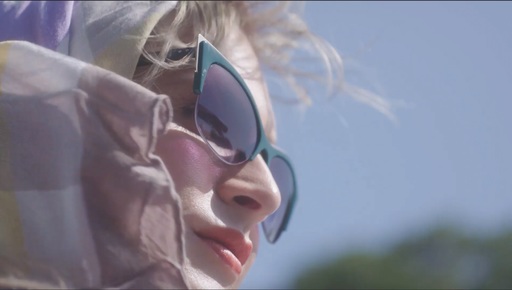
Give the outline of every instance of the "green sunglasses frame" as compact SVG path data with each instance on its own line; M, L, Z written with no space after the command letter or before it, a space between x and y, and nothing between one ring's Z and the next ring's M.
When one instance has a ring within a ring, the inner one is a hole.
M216 64L222 67L236 79L245 92L251 104L256 119L257 129L257 145L254 151L247 161L254 160L260 153L268 166L270 166L270 161L276 157L281 158L290 167L293 181L293 188L294 190L286 207L284 218L276 234L272 236L267 235L263 221L262 224L267 240L271 243L275 243L282 232L286 229L294 207L297 200L297 185L295 173L290 159L280 150L270 143L264 132L261 120L253 97L243 78L223 55L199 33L196 55L196 69L194 75L193 92L199 96L202 92L205 80L208 70L212 64ZM236 165L227 162L221 158L213 148L210 149L224 162L230 165Z

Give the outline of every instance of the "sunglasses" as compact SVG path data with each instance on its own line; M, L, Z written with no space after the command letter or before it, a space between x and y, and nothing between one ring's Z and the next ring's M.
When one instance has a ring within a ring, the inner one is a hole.
M189 55L195 56L196 62L196 68L194 76L193 90L197 97L194 114L195 124L200 135L217 157L223 162L229 165L238 165L253 160L260 154L266 163L280 191L281 201L279 208L265 219L262 223L263 232L270 243L275 243L288 224L297 196L297 190L295 174L289 158L280 150L270 143L264 132L261 120L253 97L243 78L222 54L199 33L197 47L192 48L172 49L166 57L171 60L177 60ZM152 64L147 59L141 58L138 65Z

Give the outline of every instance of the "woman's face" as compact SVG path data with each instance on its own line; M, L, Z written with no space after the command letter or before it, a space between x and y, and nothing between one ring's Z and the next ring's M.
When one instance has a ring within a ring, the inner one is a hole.
M173 120L179 127L172 127L158 141L155 152L161 157L174 181L176 190L181 197L185 227L185 236L186 262L183 270L189 286L193 288L234 288L239 286L244 276L254 261L259 244L258 224L278 208L280 201L280 194L269 170L261 156L249 162L236 166L226 165L218 159L198 134L193 115L196 98L192 90L193 70L167 71L157 79L154 89L171 97L174 111ZM262 77L257 58L252 47L241 29L234 29L218 48L243 76L254 97L268 140L275 140L275 130L272 111L267 89Z

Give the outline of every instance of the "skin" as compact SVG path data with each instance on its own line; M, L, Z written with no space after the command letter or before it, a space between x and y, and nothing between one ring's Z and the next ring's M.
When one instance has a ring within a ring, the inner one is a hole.
M161 157L174 181L176 189L181 198L184 215L186 259L183 271L188 285L193 288L237 288L253 263L257 253L259 241L259 223L278 208L280 201L280 194L268 168L261 156L241 165L232 166L222 163L209 148L199 135L194 124L193 113L196 97L192 92L193 70L166 71L156 81L154 90L170 96L173 104L175 124L158 141L155 152ZM255 52L243 31L235 27L221 45L217 47L230 62L234 65L244 78L254 97L266 133L270 140L275 140L275 131L273 114L266 84L263 79ZM248 244L252 245L249 257L238 274L196 233L211 227L228 228L240 233Z

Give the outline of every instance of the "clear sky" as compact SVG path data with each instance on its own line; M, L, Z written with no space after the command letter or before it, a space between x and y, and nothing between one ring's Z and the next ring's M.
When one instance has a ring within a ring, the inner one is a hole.
M450 222L472 231L493 231L512 224L512 131L509 127L512 122L512 2L330 2L311 1L306 4L305 17L312 30L332 43L345 59L346 80L381 95L397 106L395 114L398 121L394 123L378 112L343 95L329 101L323 96L314 97L314 103L304 114L289 106L276 104L280 146L288 152L295 162L299 178L300 196L291 224L276 245L269 245L262 239L259 257L242 287L249 288L286 288L300 271L325 260L359 248L382 249L405 236L419 232L433 225Z

